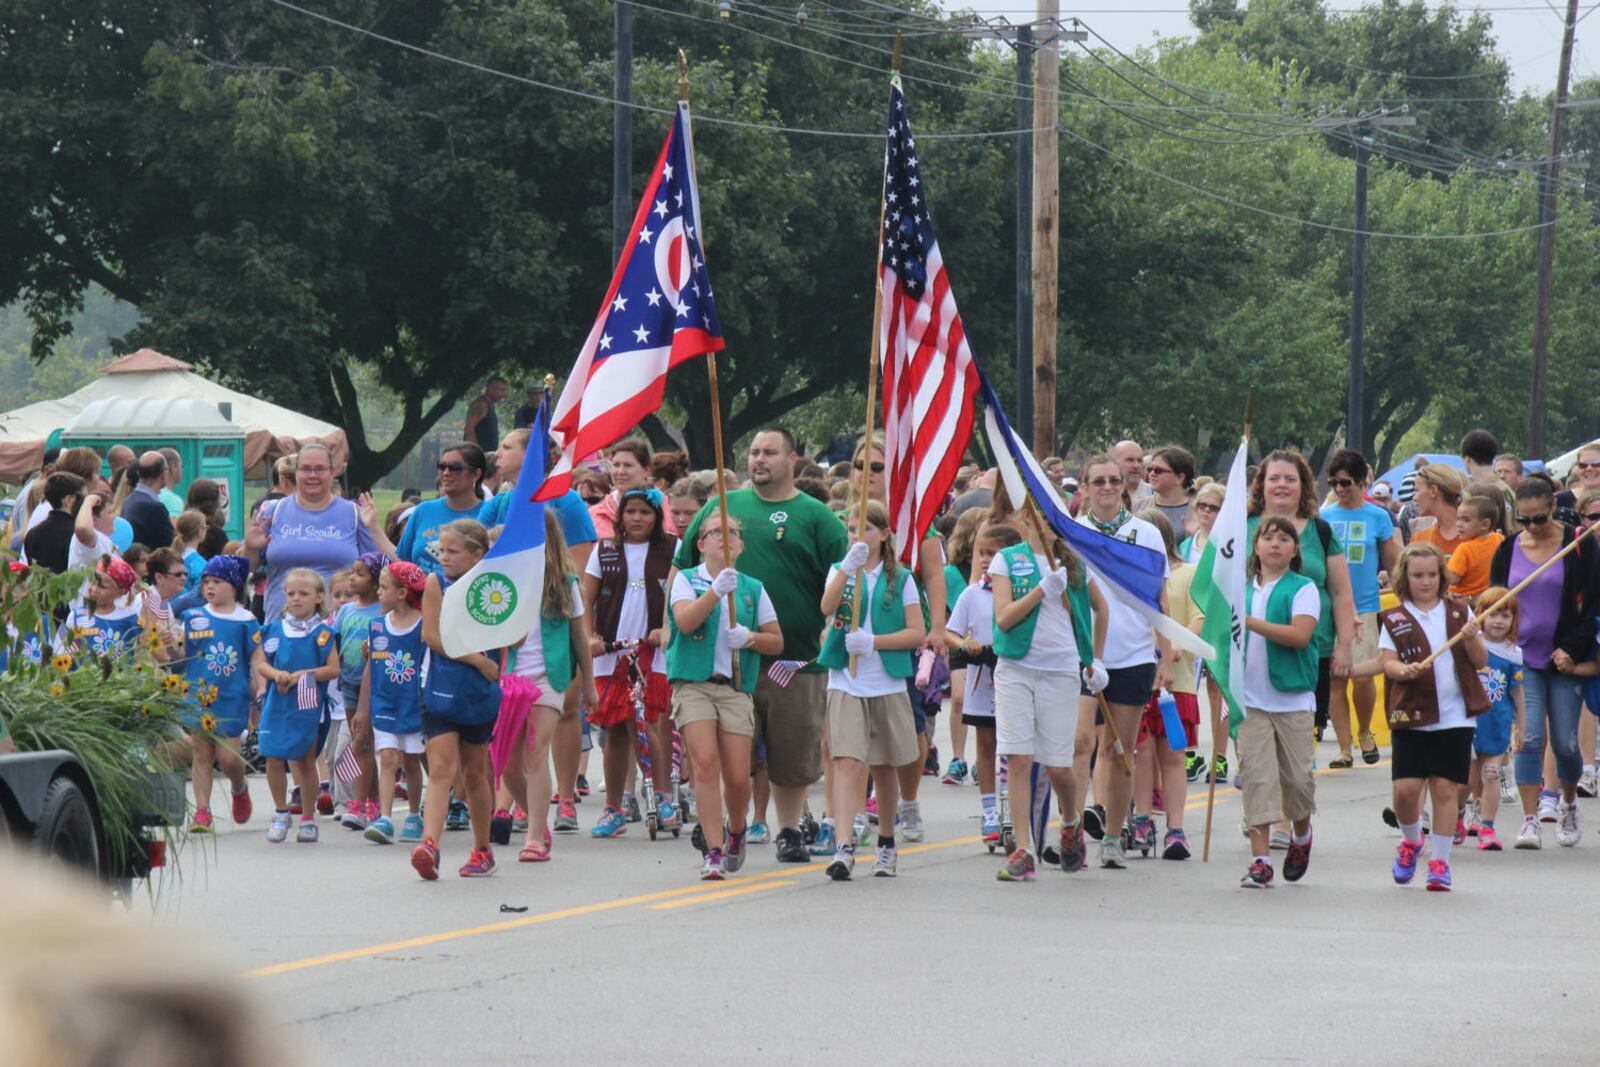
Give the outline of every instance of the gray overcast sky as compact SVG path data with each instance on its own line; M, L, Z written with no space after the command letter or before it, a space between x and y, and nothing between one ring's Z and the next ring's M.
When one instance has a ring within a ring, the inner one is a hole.
M1555 85L1565 5L1556 0L1560 14L1536 0L1486 0L1481 5L1457 4L1462 13L1481 7L1490 12L1500 51L1509 58L1514 91L1548 92ZM1077 16L1121 49L1150 44L1155 37L1193 34L1183 0L1088 0L1078 9L1062 3L1062 16ZM1573 80L1595 75L1597 68L1590 55L1600 61L1600 19L1579 21L1575 37ZM1036 10L1035 5L994 0L975 0L965 4L952 0L941 0L950 10L975 10L985 15L1000 14L1019 22L1032 19ZM1580 0L1580 18L1596 4ZM1344 0L1332 6L1343 8L1359 7L1353 0ZM1584 49L1586 35L1593 47Z

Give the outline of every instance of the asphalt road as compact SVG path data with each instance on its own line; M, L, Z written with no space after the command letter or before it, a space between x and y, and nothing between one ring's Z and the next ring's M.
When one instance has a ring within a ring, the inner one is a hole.
M1033 884L996 883L997 860L977 841L978 790L923 780L927 841L902 847L899 878L832 883L814 866L777 865L770 846L756 847L744 872L721 885L700 883L689 837L651 842L637 827L617 841L558 836L552 863L520 866L505 849L493 878L421 883L403 846L378 846L331 826L317 845L267 844L263 815L186 854L184 874L136 909L200 935L235 967L245 990L298 1062L335 1067L357 1064L696 1063L760 1055L772 1062L981 1063L1036 1056L1041 1062L1129 1064L1579 1062L1592 1061L1600 996L1600 914L1594 906L1600 842L1592 832L1577 849L1556 848L1551 826L1542 852L1455 850L1453 894L1395 887L1388 870L1397 836L1378 819L1389 794L1387 765L1319 773L1315 852L1305 881L1264 892L1237 888L1249 854L1239 830L1239 793L1219 787L1211 863L1198 860L1205 791L1191 794L1189 820L1197 857L1185 863L1133 859L1126 871L1042 872ZM443 844L448 872L465 859L469 835L450 832ZM1600 801L1584 801L1585 816L1600 830ZM579 807L585 830L599 811L593 799ZM259 811L266 809L264 783L254 782Z

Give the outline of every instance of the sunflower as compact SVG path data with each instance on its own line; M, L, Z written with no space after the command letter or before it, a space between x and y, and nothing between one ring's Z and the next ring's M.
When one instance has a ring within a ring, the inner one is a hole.
M215 702L219 696L219 689L214 683L207 688L208 697L211 702Z
M49 687L47 691L48 695L53 698L59 697L63 695L65 691L65 686L58 681Z
M154 711L152 705L146 703L141 705L140 709L140 713L143 717L147 718L151 717Z
M180 682L179 689L182 695L186 697L189 695L190 689L190 682L186 679L182 679Z
M208 713L202 714L199 721L200 729L208 735L213 733L217 727L218 721L215 717Z
M59 672L65 673L71 669L73 665L73 659L71 655L66 653L62 653L55 656L51 662L52 667Z
M183 683L183 679L179 675L169 674L163 678L163 685L168 692L177 692Z

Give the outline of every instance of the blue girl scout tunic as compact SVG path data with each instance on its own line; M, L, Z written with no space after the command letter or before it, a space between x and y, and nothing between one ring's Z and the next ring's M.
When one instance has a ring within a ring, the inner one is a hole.
M250 680L252 655L261 642L261 628L254 616L241 607L226 617L214 615L208 605L187 610L182 617L186 659L183 675L190 685L185 721L192 726L200 725L202 714L209 714L217 721L213 733L220 737L238 737L247 726L251 703ZM204 710L199 705L199 688L216 687L216 700Z
M420 671L425 648L420 617L408 632L398 633L389 628L387 615L371 621L367 644L369 651L369 705L373 730L400 737L421 732L421 702Z
M262 756L282 760L301 759L317 744L326 712L327 683L316 682L316 706L306 709L300 707L299 685L283 693L276 684L268 684L259 730L258 746ZM268 663L279 671L313 670L325 666L334 640L334 631L320 620L302 628L286 617L267 626L262 632L262 650Z

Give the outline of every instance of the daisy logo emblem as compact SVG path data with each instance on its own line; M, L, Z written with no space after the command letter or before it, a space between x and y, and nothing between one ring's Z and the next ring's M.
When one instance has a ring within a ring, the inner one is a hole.
M515 608L517 603L517 593L511 580L505 575L494 572L488 572L474 579L467 590L466 607L468 615L476 622L483 625L495 625L505 620Z

